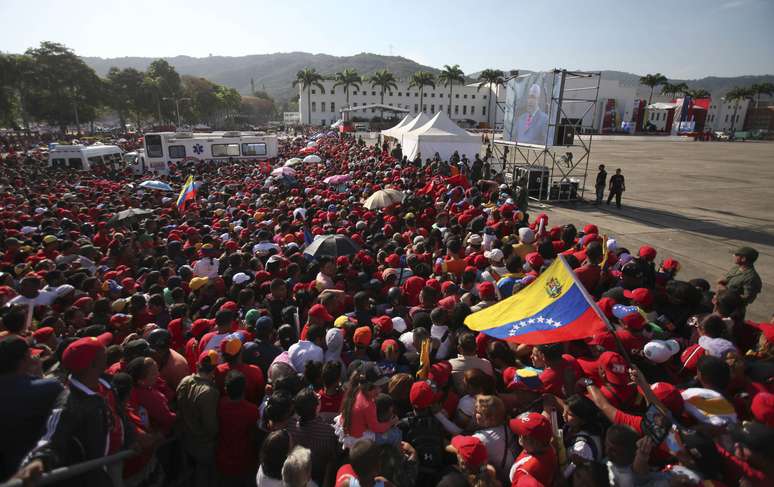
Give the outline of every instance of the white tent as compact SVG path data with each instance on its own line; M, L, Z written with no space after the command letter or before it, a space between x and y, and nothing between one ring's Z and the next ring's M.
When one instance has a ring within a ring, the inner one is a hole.
M430 118L421 111L418 115L404 125L396 129L390 136L391 136L399 140L400 143L403 144L403 140L406 133L419 127L430 121Z
M398 124L388 129L382 130L381 133L383 136L387 136L397 138L399 138L401 133L401 128L411 121L412 117L407 114Z
M411 161L420 152L423 158L431 158L437 151L442 159L448 160L456 150L460 156L465 155L471 160L481 151L481 137L469 133L455 124L444 111L440 111L431 119L425 123L403 134L403 153Z

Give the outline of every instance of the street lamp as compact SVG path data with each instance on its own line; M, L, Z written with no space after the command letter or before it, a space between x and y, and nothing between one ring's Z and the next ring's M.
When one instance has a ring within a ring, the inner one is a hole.
M191 101L191 98L186 97L182 98L176 98L164 97L163 100L174 100L175 102L176 109L177 123L177 127L180 127L181 123L179 108L179 102L182 101Z

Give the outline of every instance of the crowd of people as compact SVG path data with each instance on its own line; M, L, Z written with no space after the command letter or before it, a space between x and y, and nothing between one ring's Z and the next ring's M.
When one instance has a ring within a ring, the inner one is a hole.
M15 159L0 160L0 432L0 481L15 477L32 486L44 472L130 450L135 454L62 480L57 485L133 487L163 485L230 486L622 486L724 485L771 486L774 478L774 324L747 321L745 311L761 291L754 248L736 249L729 274L718 280L681 280L679 262L649 246L628 248L613 235L603 236L593 222L554 226L545 214L530 215L524 189L492 179L487 171L437 159L406 163L398 146L364 144L350 137L319 137L315 150L323 162L296 165L294 177L273 177L256 162L206 163L174 172L163 180L180 186L193 170L197 193L179 208L173 194L137 189L140 176L116 172L100 175L52 169ZM465 327L465 318L525 290L557 259L565 259L612 327L581 340L532 346L493 338ZM365 198L388 187L404 192L403 201L381 208L365 208ZM308 137L282 139L277 167L308 145ZM117 213L130 207L151 212L119 219ZM348 174L348 181L330 187L325 177ZM327 236L335 245L314 245Z

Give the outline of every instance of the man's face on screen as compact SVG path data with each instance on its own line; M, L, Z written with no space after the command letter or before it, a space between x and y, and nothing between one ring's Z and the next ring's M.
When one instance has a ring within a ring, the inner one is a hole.
M534 112L537 110L538 106L538 97L534 92L530 92L528 96L527 101L527 108L529 112Z

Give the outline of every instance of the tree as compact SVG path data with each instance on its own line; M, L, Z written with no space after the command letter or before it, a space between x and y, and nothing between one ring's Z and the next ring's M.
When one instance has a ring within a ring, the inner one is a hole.
M351 68L347 68L341 72L337 72L334 76L335 83L334 83L333 87L343 86L345 91L347 108L349 106L349 88L353 86L356 90L360 90L360 85L363 81L362 77L357 72L357 71Z
M424 71L419 71L414 73L411 77L410 82L408 88L418 88L420 95L420 111L424 111L423 99L425 86L431 86L434 90L436 86L434 75L430 72Z
M35 77L34 73L35 67L33 59L29 55L5 54L0 54L0 115L0 122L4 122L12 126L16 126L17 113L21 118L24 128L29 132L30 117L28 111L29 99Z
M311 88L316 87L322 91L324 88L321 82L323 80L323 76L317 72L314 68L305 68L302 70L297 72L296 78L293 82L294 87L301 85L307 92L308 114L308 124L311 125Z
M667 95L673 98L677 98L682 95L688 92L689 90L688 86L684 83L678 83L674 84L666 82L662 85L661 94L663 95Z
M145 77L143 72L133 68L118 69L112 66L107 75L107 89L108 95L107 104L117 112L123 128L127 118L133 117L137 128L141 128L143 116L153 111L151 105L152 101L143 84Z
M494 85L495 91L495 98L497 94L497 87L505 84L505 80L503 71L498 69L485 69L479 74L478 79L479 83L478 84L477 91L481 89L485 84L490 90L490 94L488 102L487 117L487 122L494 132L494 126L496 123L496 116L494 124L490 123L490 119L492 111L491 108L491 99L492 101L491 90Z
M733 135L734 131L738 108L740 102L752 98L755 94L753 90L749 88L739 87L735 87L726 93L725 99L734 102L734 111L732 117L730 130Z
M378 87L380 90L381 99L380 103L384 105L384 96L385 92L391 89L397 90L397 83L394 75L385 69L383 69L375 72L369 79L372 88ZM384 118L382 109L382 119Z
M81 120L92 120L96 117L97 109L103 102L105 85L91 68L86 65L74 52L61 44L50 42L42 42L39 48L29 49L24 53L32 59L32 70L29 74L29 100L23 101L29 108L30 115L37 120L43 120L53 125L58 125L64 133L69 124L74 124L79 132Z
M760 95L765 95L770 96L774 95L774 84L767 82L763 82L765 83L753 84L750 88L754 95L755 99L755 108L758 108Z
M650 87L650 93L648 101L648 105L652 104L652 100L653 92L655 87L661 85L666 84L668 80L663 74L659 73L653 74L647 74L639 79L640 84Z
M443 70L438 77L439 81L442 82L445 87L449 87L449 99L448 114L450 118L452 114L451 109L453 89L453 84L456 82L461 84L464 83L465 77L464 72L460 69L458 64L452 65L454 66L445 65Z
M694 99L697 99L708 98L712 95L706 90L701 88L696 88L698 89L690 89L685 92L685 95L690 96Z
M175 100L180 98L182 91L181 78L173 66L163 59L156 59L148 67L146 74L150 79L149 86L155 90L158 98L157 105L160 120L171 120L175 119L176 111ZM168 101L162 105L162 101Z

